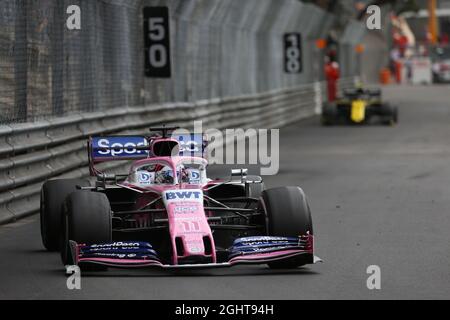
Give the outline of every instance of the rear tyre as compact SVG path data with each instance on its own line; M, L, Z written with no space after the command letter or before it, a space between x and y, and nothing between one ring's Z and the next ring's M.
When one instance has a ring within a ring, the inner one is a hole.
M383 120L383 124L388 125L394 125L398 123L398 111L397 107L394 107L388 104L384 104L386 105L382 105L382 111L381 115Z
M323 106L322 110L321 121L322 125L327 126L331 126L335 124L337 115L336 110L336 106L332 104L328 103L325 103Z
M62 212L61 210L64 199L71 193L77 190L77 186L86 187L90 185L89 181L81 179L58 179L54 180L49 180L44 183L41 189L40 204L40 226L42 243L48 251L58 251L59 249L61 233L61 220Z
M111 210L109 201L105 194L97 192L85 191L77 191L70 194L66 199L63 205L63 210L61 248L61 258L64 265L71 265L75 263L70 250L69 240L84 244L103 243L107 243L112 241L112 231ZM83 269L96 270L103 270L107 267L99 266L91 266Z
M398 109L397 107L393 107L392 110L393 111L392 118L393 123L396 124L398 123Z
M298 187L290 186L292 187L282 187L264 190L262 194L262 204L266 215L267 227L267 234L270 236L275 236L296 237L300 235L313 234L313 229L310 209L305 195L302 189ZM295 268L301 265L311 262L309 256L307 261L301 261L304 259L295 259L291 261L287 261L279 262L275 261L268 264L271 269L286 269Z

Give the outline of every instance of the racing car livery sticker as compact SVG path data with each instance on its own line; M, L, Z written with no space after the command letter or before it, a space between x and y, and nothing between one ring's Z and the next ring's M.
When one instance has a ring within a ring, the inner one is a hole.
M146 138L142 136L109 136L105 137L92 137L92 153L91 155L93 159L112 158L116 158L139 159L148 157L149 151L144 149L148 144Z
M166 203L169 204L174 201L177 202L184 200L193 201L199 200L203 203L202 191L197 189L189 190L191 189L184 189L182 190L164 191L163 194L164 198L163 198Z
M189 183L194 184L200 184L201 180L201 175L199 170L195 169L190 169L188 170L187 171L188 176L189 180Z
M139 184L144 185L149 185L153 183L154 183L155 178L155 174L154 172L142 171L138 171L138 180Z
M112 243L107 243L87 245L81 245L79 248L79 258L104 258L127 259L147 259L158 260L157 253L153 249L150 243L146 242L110 242Z
M130 159L134 160L146 158L150 156L150 151L148 147L148 142L146 136L103 136L99 137L92 137L91 142L91 157L95 160L113 160ZM203 157L205 150L205 142L202 134L173 134L172 137L178 141L180 146L179 156ZM192 178L195 179L194 175Z

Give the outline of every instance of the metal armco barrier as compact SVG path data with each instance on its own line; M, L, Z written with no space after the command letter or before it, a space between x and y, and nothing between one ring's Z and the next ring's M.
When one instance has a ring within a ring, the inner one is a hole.
M0 223L6 223L37 212L39 208L40 189L43 182L51 177L66 178L88 177L86 146L86 138L91 135L116 133L127 134L146 133L148 127L161 124L175 124L187 128L191 128L194 120L203 120L203 129L212 128L222 129L229 128L278 128L303 118L311 116L319 110L325 95L324 83L312 83L286 89L269 91L264 93L225 98L198 101L194 103L187 102L152 105L141 107L114 109L103 112L81 114L41 122L0 126ZM103 163L99 167L108 172L125 172L128 162ZM343 79L340 83L340 89L353 85L354 79Z

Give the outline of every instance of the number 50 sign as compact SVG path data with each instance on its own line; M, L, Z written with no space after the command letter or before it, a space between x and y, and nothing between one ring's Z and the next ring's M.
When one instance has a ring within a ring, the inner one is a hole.
M287 73L302 73L302 58L301 33L284 33L284 71Z
M171 78L170 43L169 14L167 7L144 7L144 26L145 62L145 74L147 77L166 78Z

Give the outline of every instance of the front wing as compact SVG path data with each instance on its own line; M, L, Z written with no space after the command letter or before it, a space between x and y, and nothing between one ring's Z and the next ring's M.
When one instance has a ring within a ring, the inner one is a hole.
M229 256L228 261L219 263L183 264L176 265L163 263L148 242L118 242L103 244L85 245L70 241L71 251L74 263L81 266L93 264L119 268L149 268L172 269L193 269L216 268L223 268L246 264L265 264L276 261L282 263L298 265L312 264L323 261L314 255L313 250L313 236L311 235L296 237L270 237L266 236L258 237L248 237L236 239L229 250Z

